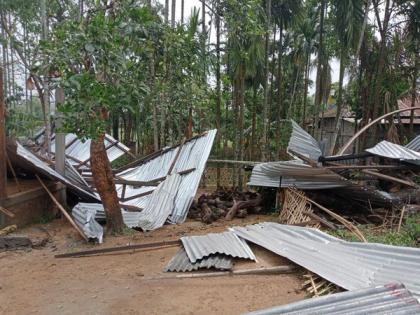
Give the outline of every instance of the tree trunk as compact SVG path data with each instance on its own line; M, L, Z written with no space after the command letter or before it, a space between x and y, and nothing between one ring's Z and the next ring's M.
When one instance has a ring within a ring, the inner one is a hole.
M343 92L343 81L345 69L345 52L343 47L342 46L340 60L339 81L338 94L335 120L334 123L335 128L333 133L331 142L329 155L333 155L337 140L339 132L340 132L340 127L342 118L342 114Z
M185 24L184 23L184 1L186 0L181 0L181 25Z
M7 158L6 147L5 116L6 108L5 108L3 84L3 69L0 65L0 200L1 200L7 197L6 187L7 179L7 163L6 165Z
M309 80L310 59L310 54L309 52L306 59L305 70L304 89L303 108L302 122L302 126L305 126L306 120L307 99Z
M239 85L238 98L239 96L238 103L239 110L238 129L239 136L238 149L238 160L243 161L244 143L244 137L243 133L244 129L244 105L245 83L245 62L243 59L240 64ZM242 167L238 167L238 186L241 191L243 188L243 184Z
M220 61L220 31L219 0L218 0L216 4L216 12L215 16L216 28L216 125L217 131L216 146L217 158L221 159L220 158L221 146L221 89ZM216 175L216 186L220 188L220 166L221 165L217 164Z
M253 92L253 104L251 132L251 136L250 153L249 157L252 161L256 160L255 154L256 150L256 126L257 106L257 89L258 88L254 87Z
M268 159L269 149L267 144L268 142L268 126L269 122L268 115L269 111L268 110L268 104L269 88L268 90L269 76L269 45L271 25L271 0L266 0L266 23L265 46L264 74L264 88L263 111L263 131L261 139L262 151L262 161L267 161Z
M43 95L44 117L44 121L46 130L45 131L45 143L48 154L51 152L51 134L50 111L49 92L48 73L45 69L43 80L43 92L42 97ZM41 0L40 7L41 7L42 29L42 39L47 42L48 28L47 23L47 19L46 0ZM48 56L43 57L46 58L45 62L48 63Z
M93 139L90 146L91 164L92 174L95 186L99 194L104 207L107 221L107 232L110 234L121 234L123 231L124 225L118 197L116 190L112 172L111 165L107 156L104 143L105 134L103 134L97 139Z
M175 20L175 15L176 11L175 13L176 7L176 0L172 0L171 13L171 27L174 28L175 28L176 21Z
M414 63L413 75L412 80L411 99L411 107L415 107L416 99L417 98L416 87L418 68L418 56L417 54L413 57L415 58ZM410 121L409 132L411 137L415 137L414 128L414 121L415 111L411 111L410 117Z
M314 113L313 134L316 139L319 139L318 129L319 119L319 115L322 97L321 86L321 78L323 55L323 36L325 5L325 0L321 0L320 19L320 28L319 41L318 54L317 67L316 84L316 88L314 108Z
M277 85L277 110L278 108L277 117L277 121L276 144L278 145L280 144L281 134L281 121L283 112L282 87L283 83L282 74L282 53L283 47L282 43L283 39L283 26L279 24L279 29L280 33L279 37L278 56L278 62ZM279 155L280 151L280 147L277 147L277 156Z
M165 0L164 16L164 20L166 24L168 24L169 16L169 0Z

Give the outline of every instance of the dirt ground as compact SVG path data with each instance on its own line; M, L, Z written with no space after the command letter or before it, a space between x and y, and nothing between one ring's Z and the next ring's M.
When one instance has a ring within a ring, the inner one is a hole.
M103 245L85 244L67 222L58 220L42 225L34 225L18 232L41 240L46 234L50 235L49 242L43 247L29 251L12 251L0 253L0 314L186 314L236 314L291 302L303 299L306 294L300 290L302 282L296 274L284 275L258 275L228 276L213 278L181 279L152 279L157 277L177 275L174 273L163 273L163 269L179 248L175 247L149 251L140 251L89 257L57 259L54 255L67 252L92 248L175 240L184 235L195 235L223 231L229 226L249 224L271 220L270 216L250 216L245 219L236 219L230 222L216 222L208 226L200 222L188 221L181 225L167 225L156 231L145 233L135 231L120 237L106 237ZM234 269L244 269L290 264L287 260L256 246L252 248L258 259L258 263L242 261L235 263Z

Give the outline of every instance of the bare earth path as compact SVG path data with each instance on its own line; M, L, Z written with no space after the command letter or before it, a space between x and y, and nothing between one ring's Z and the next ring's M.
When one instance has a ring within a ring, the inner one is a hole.
M172 273L163 273L162 270L176 252L176 247L157 250L79 258L55 259L55 254L76 250L88 249L94 246L84 244L66 222L55 221L42 226L51 234L51 241L41 249L34 249L30 252L17 251L0 253L0 314L128 314L236 314L303 299L305 294L300 291L300 281L296 275L242 276L193 279L179 279L149 280L150 277L176 275ZM145 243L177 239L181 236L223 231L230 225L242 225L269 220L271 217L251 216L245 219L236 219L228 224L226 222L209 225L191 221L179 226L165 226L161 229L150 233L136 232L130 235L119 237L107 237L101 247L107 247L137 243ZM285 260L257 247L253 247L259 262L238 262L233 269L255 268L259 266L271 266L289 264ZM36 225L19 232L30 235L42 233Z

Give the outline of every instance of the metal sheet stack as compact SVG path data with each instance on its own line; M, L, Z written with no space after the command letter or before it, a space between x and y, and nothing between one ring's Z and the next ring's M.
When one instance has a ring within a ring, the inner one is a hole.
M164 271L173 271L182 272L196 270L203 268L213 268L221 270L230 270L233 265L233 258L238 258L256 260L255 256L247 243L232 232L215 233L199 236L190 236L181 238L183 248L174 256L166 267Z

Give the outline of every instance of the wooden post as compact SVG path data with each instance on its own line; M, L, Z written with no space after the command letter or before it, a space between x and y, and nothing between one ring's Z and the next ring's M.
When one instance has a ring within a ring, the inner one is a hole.
M56 125L57 131L56 129L55 146L55 170L61 175L65 176L65 147L66 149L65 140L65 134L59 131L62 126L62 119L60 114L57 110L59 105L64 103L64 91L62 87L57 87L55 96L56 102ZM66 190L61 190L59 194L61 204L66 204Z
M0 65L0 200L1 200L7 197L6 187L7 181L7 165L6 138L5 115L6 111L4 99L3 82L3 69Z

